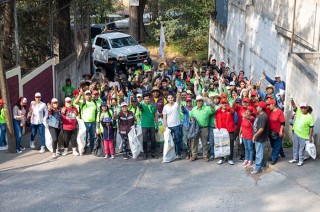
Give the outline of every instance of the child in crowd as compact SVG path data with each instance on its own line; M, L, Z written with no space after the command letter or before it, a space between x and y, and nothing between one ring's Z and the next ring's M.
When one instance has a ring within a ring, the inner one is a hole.
M103 136L105 152L105 159L109 158L109 151L111 154L111 159L114 159L114 154L113 140L114 134L113 127L111 123L112 121L110 117L105 117L103 120L103 129L104 127Z

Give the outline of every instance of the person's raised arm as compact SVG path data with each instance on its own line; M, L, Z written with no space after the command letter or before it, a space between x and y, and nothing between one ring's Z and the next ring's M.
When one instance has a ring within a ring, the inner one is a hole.
M297 107L293 99L293 97L291 94L290 98L291 102L291 105L294 111L298 110L297 109Z
M83 90L84 89L80 88L79 94L74 101L74 104L79 105L79 101L80 99L84 94Z

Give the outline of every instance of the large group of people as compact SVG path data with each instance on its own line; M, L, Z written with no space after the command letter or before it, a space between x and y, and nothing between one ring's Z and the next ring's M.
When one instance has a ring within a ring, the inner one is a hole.
M157 158L156 136L159 132L159 126L163 125L164 129L170 129L173 136L177 158L193 161L199 159L198 147L201 140L203 160L207 162L212 161L215 157L214 129L226 129L229 133L230 155L218 158L217 164L228 163L233 166L235 155L235 145L238 145L238 153L244 166L256 165L253 174L259 173L265 165L264 156L264 149L266 142L270 142L273 151L269 156L270 164L275 165L280 157L285 158L282 146L286 121L283 113L285 94L285 83L278 74L273 80L263 71L263 78L254 82L254 76L246 77L245 71L236 71L234 65L231 69L223 60L218 65L215 59L194 61L188 66L184 63L179 65L175 60L160 63L155 69L146 61L125 71L116 73L114 79L109 79L108 73L103 74L102 68L98 67L93 75L85 74L78 88L72 84L70 78L66 79L66 83L62 89L65 96L64 102L59 102L55 97L47 104L41 101L41 94L37 92L27 111L27 99L22 96L13 108L13 120L16 139L17 153L21 153L25 148L21 146L22 127L29 123L31 127L30 147L35 149L34 140L38 130L40 135L40 153L45 153L45 126L48 126L52 138L53 158L67 154L71 141L73 155L78 156L77 143L77 117L84 121L86 129L86 145L85 152L93 152L95 139L100 136L104 144L105 158L115 158L115 149L119 133L121 141L120 151L126 161L130 156L128 134L131 129L137 126L142 126L143 158ZM291 121L293 134L293 158L289 163L295 163L299 166L303 165L303 153L306 140L312 142L313 127L312 108L305 103L301 103L298 108L290 95L294 113ZM5 135L6 131L2 103L0 99L0 125L1 129L0 148L5 150L6 142ZM200 132L195 139L187 139L191 118L195 119L200 128ZM59 134L63 134L64 150L61 154L57 145ZM261 82L264 78L269 84L265 89L261 89Z

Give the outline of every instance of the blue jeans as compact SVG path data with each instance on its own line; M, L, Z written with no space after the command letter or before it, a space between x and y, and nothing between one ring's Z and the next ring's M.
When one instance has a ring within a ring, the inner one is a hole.
M45 128L43 124L37 124L39 125L31 124L31 141L34 141L36 135L38 130L39 130L40 138L41 146L45 146Z
M180 125L179 126L171 127L168 128L170 129L172 134L174 135L175 149L177 155L181 155L181 151L182 135L183 137L182 133L182 129Z
M262 171L261 170L264 165L264 159L263 161L265 143L263 141L262 143L260 142L255 141L256 158L255 163L256 163L256 167L254 168L258 171Z
M23 128L24 127L20 126L21 120L19 120L13 119L13 124L16 140L16 149L19 149L21 141L22 136L22 132Z
M253 145L252 140L250 140L242 138L242 141L244 145L245 149L245 160L249 161L253 161Z
M86 147L88 142L88 138L90 135L90 146L91 152L93 151L94 147L95 132L96 128L96 122L85 122L86 132Z
M272 152L271 157L272 161L277 161L278 157L279 156L282 145L282 140L284 140L280 137L279 137L275 140L274 140L270 138L270 140L272 148Z
M7 145L6 138L6 123L4 123L2 124L1 122L0 127L1 130L0 135L0 146L5 146Z
M213 156L213 158L215 157L214 148L214 131L213 133L214 128L213 127L209 127L209 131L208 136L209 136L210 152L210 156Z

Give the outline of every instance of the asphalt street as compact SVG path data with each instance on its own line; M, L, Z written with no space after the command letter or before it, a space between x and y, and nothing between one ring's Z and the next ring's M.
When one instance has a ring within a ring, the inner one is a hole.
M0 207L2 212L7 211L319 211L320 205L320 160L309 160L301 167L287 163L289 159L283 160L256 176L250 174L251 168L244 168L239 161L233 167L228 164L218 165L216 160L207 163L202 160L192 162L181 160L166 164L161 164L162 159L138 160L130 159L126 161L117 156L114 160L99 158L91 155L79 156L68 155L57 159L51 159L51 154L47 153L40 156L35 150L28 150L27 152L11 160L0 164ZM20 167L13 161L23 161L28 158L38 160L27 166Z

